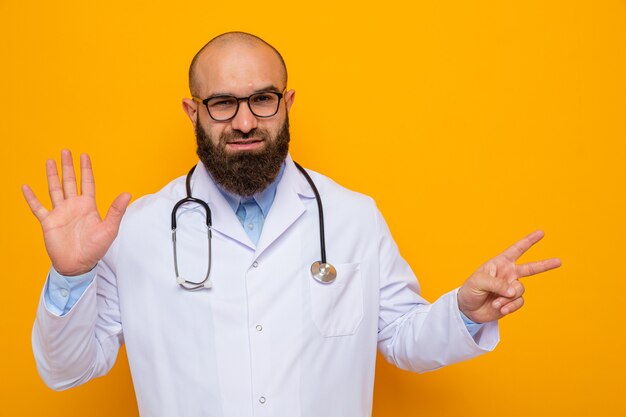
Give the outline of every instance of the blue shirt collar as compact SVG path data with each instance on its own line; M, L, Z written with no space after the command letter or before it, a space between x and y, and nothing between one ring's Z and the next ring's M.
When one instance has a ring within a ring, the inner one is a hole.
M218 189L234 212L236 212L241 202L245 202L254 199L261 209L264 217L267 217L275 196L277 187L283 175L286 165L284 161L276 178L267 188L251 197L243 197L230 192L224 189L221 185L214 181Z

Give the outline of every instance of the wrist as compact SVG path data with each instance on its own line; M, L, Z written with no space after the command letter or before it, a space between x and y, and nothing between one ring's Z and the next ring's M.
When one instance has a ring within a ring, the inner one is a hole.
M483 324L473 320L460 309L459 308L459 312L464 323L464 324L468 325Z
M83 276L93 271L97 265L97 263L89 268L71 269L65 269L57 267L53 262L52 268L57 274L57 275L70 278L74 278Z

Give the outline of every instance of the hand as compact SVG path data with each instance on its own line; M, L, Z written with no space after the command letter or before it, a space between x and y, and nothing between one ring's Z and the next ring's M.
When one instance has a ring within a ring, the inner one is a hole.
M516 260L545 235L542 231L535 231L510 247L499 255L483 264L463 285L458 292L458 301L459 309L469 318L475 322L482 323L496 320L521 308L524 302L523 298L524 288L519 278L535 275L561 266L561 261L557 258L552 258L540 261L516 265Z
M77 185L70 150L63 150L61 154L63 186L60 181L55 160L47 160L46 165L49 192L53 208L50 212L41 203L28 185L22 185L22 191L30 208L41 224L43 231L45 246L53 266L60 274L68 276L79 275L91 270L104 255L117 235L122 217L131 199L130 194L124 193L117 197L110 207L104 220L102 220L97 210L95 199L95 184L90 160L87 154L82 154L80 159L81 173L81 196L77 191Z

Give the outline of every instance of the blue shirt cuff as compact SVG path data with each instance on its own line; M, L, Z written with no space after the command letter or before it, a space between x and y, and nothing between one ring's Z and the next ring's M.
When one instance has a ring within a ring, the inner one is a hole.
M60 274L51 266L44 292L44 298L47 310L59 316L66 315L76 302L77 302L96 276L96 272L95 268L84 274L76 276L64 276Z
M484 325L484 323L477 323L473 321L469 318L461 311L459 310L462 320L471 336L474 338L479 331L481 330Z

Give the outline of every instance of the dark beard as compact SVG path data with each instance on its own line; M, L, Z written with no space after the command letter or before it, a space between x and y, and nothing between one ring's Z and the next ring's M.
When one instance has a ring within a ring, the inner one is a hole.
M289 121L287 117L276 137L272 137L266 130L257 128L245 134L239 131L221 135L218 145L214 145L212 139L200 125L197 120L195 131L197 142L197 155L216 182L229 192L242 196L251 196L262 191L274 181L288 153L290 137L289 128ZM227 142L236 139L245 139L249 137L253 137L264 140L266 146L260 151L245 151L233 153L227 153L225 149Z

